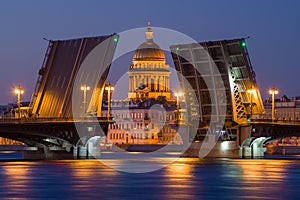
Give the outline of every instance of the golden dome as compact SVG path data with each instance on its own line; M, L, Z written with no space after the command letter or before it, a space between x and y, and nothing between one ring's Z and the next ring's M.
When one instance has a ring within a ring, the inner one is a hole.
M141 61L154 60L152 61L158 60L156 61L161 61L165 60L165 56L163 51L162 50L157 44L153 42L153 34L152 30L150 26L150 22L148 22L148 26L146 32L146 41L143 43L135 50L133 58L134 61Z
M134 61L141 61L146 60L144 61L151 60L157 60L161 61L165 60L165 56L163 51L162 51L158 45L153 42L152 43L144 42L135 50L133 58Z

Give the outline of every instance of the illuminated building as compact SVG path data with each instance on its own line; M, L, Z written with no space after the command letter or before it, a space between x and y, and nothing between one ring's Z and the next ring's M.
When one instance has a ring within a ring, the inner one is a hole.
M116 123L109 126L108 136L107 137L108 143L129 144L156 144L181 143L181 138L174 129L169 126L170 123L175 120L176 100L171 98L170 89L170 75L169 66L166 62L164 51L153 41L153 33L149 22L148 24L145 40L135 51L128 73L129 83L128 98L124 100L112 100L111 103L112 115L115 119ZM104 103L103 108L103 114L107 116L108 103Z
M128 99L143 98L157 98L160 96L165 96L166 100L170 100L170 80L170 76L169 65L166 64L165 57L163 50L153 41L153 33L149 22L146 32L146 38L144 42L135 50L132 62L130 69L128 73L129 81Z
M284 95L284 96L278 99L275 99L275 120L284 121L300 121L300 96L296 97L288 98L288 97ZM270 99L267 99L264 103L265 113L259 116L262 119L272 120L272 103Z

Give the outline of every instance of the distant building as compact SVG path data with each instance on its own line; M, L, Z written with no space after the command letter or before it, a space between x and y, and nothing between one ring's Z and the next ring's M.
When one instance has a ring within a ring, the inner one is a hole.
M166 64L165 56L163 51L153 40L153 33L149 22L148 24L145 41L138 47L134 53L133 59L128 71L129 83L128 98L123 100L111 100L111 113L117 122L114 124L110 124L107 137L107 142L116 144L169 144L167 143L181 144L182 142L181 138L177 132L168 125L175 121L176 100L171 98L170 87L170 76L169 65ZM107 111L108 103L106 99L103 104L103 115L107 117Z
M172 129L168 124L175 122L175 117L174 112L177 107L173 104L176 102L167 102L163 103L153 98L144 101L137 100L135 101L112 101L111 105L112 107L112 116L114 116L116 123L109 125L109 128L107 138L108 143L129 144L169 144L167 143L181 144L182 142L181 138L174 129ZM107 114L107 110L104 105L103 113Z
M11 103L7 105L0 105L0 117L3 118L17 118L19 117L18 104L16 103ZM21 106L20 108L21 114L21 118L25 118L28 117L29 107L30 102L21 102Z
M279 99L275 99L275 120L292 121L300 121L300 96L289 98L285 95ZM265 113L261 115L260 114L260 119L272 119L272 102L271 98L270 98L265 101L264 102Z
M7 116L7 114L9 111L10 110L10 106L8 105L0 105L0 115L2 119L6 114Z

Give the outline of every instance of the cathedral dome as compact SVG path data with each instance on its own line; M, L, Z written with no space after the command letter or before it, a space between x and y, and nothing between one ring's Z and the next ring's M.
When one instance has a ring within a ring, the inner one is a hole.
M153 42L153 33L149 23L148 21L148 26L146 32L146 39L144 43L143 43L135 50L133 58L134 61L157 61L161 61L165 60L165 56L163 51L157 44Z
M137 61L141 61L145 60L145 61L149 60L154 61L156 60L161 61L165 60L165 56L163 51L162 50L158 45L153 42L147 42L147 41L143 43L135 50L133 58L133 60Z

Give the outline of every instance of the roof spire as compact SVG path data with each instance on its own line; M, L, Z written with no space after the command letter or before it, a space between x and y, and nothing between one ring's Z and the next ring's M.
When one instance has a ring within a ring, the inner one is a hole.
M145 32L146 36L146 42L153 42L152 39L153 39L153 35L152 28L150 26L150 19L148 22L148 26L146 30L146 34Z

